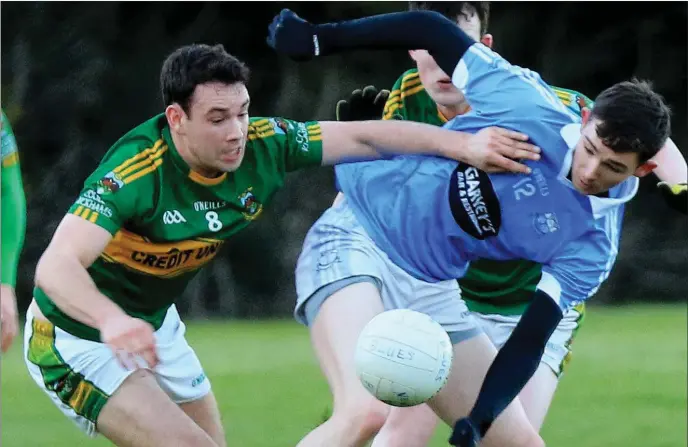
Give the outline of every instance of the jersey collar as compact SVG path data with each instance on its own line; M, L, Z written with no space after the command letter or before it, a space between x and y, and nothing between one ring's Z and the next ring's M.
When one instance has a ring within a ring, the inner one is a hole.
M586 196L590 203L594 218L599 219L609 212L624 204L630 200L636 195L639 185L639 178L632 176L611 189L608 198L593 196ZM569 148L563 162L562 167L557 178L567 186L575 190L573 183L567 177L571 168L574 149L581 135L581 123L572 123L563 127L559 132Z
M221 183L228 177L226 172L219 176L214 178L206 177L191 169L184 159L182 158L174 144L170 131L169 126L165 125L162 130L162 135L168 146L172 155L172 160L177 167L188 176L188 178L195 182L205 186L213 186Z

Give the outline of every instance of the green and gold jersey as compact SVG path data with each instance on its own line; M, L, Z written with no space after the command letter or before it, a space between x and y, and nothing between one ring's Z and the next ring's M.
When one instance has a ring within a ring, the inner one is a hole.
M322 159L322 140L319 122L297 122L281 118L252 118L249 125L245 155L241 166L234 172L215 178L206 178L191 170L175 148L165 116L159 115L139 125L116 142L106 154L98 167L86 180L79 196L68 212L110 231L113 238L102 254L88 270L99 290L123 308L128 314L149 321L158 330L167 310L196 273L216 256L223 242L257 219L278 190L283 186L286 173L303 167L320 166ZM43 291L36 287L34 294L38 305L47 318L57 326L81 338L99 340L99 332L74 320L60 311Z
M506 261L477 260L472 263L466 274L459 282L462 292L462 296L470 310L482 313L512 315L521 314L527 306L541 277L541 265L527 260ZM405 72L393 86L383 112L383 119L399 119L426 123L441 126L447 121L438 109L437 105L424 88L416 68ZM560 100L575 113L580 114L583 107L591 108L593 103L589 98L576 91L554 87L552 88Z

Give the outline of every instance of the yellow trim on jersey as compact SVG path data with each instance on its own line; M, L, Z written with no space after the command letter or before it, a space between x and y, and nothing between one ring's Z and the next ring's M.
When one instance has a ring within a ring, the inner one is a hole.
M71 213L86 220L92 223L96 223L97 219L98 219L99 213L83 206L84 205L80 205Z
M439 109L439 106L437 109L437 114L439 118L442 123L447 123L448 121L448 120L442 113Z
M161 278L171 278L199 269L212 260L218 253L223 241L207 238L201 238L172 242L153 243L138 235L121 228L107 246L101 256L106 262L119 264L137 273L154 276Z
M269 124L269 119L265 118L258 120L253 122L249 124L249 128L253 127L257 127L262 126L266 124Z
M122 172L131 165L137 162L142 159L148 157L152 153L156 152L163 144L163 139L158 139L151 148L146 149L142 151L136 155L126 160L112 171L120 176L126 175Z
M2 167L5 168L11 167L19 162L19 156L17 151L15 151L2 159Z
M261 139L273 136L275 135L275 131L273 129L272 131L261 133L257 133L253 132L253 133L249 132L247 140L251 141L257 139Z
M81 213L84 209L84 206L80 205L74 210L73 214L80 217Z
M403 81L399 89L396 89L391 92L388 98L388 101L398 100L404 97L403 93L409 91L413 87L422 86L420 78L416 76L416 77L408 81ZM422 88L413 91L415 92L422 90ZM405 96L408 96L414 93L409 93Z
M307 130L309 141L321 141L322 139L321 127L319 123L314 123L316 124L311 124L307 126Z
M190 170L188 177L193 181L200 184L207 186L213 186L219 184L224 181L228 177L226 172L221 175L217 177L213 178L206 177L196 172L197 171Z
M421 82L418 72L412 72L402 77L400 88L392 91L389 96L383 112L383 119L387 120L391 119L395 111L403 107L403 100L406 98L424 90L424 87Z
M567 106L571 105L574 99L574 95L572 93L554 88L553 89L553 90L558 98Z
M156 151L148 154L146 158L135 164L130 166L119 173L116 173L122 180L124 184L130 183L156 170L163 162L162 156L168 149L168 145L163 145Z
M163 163L162 155L168 150L168 146L164 144L164 139L159 139L151 147L144 150L132 157L126 160L115 168L112 172L116 178L125 184L130 183L140 178L153 171Z
M248 127L248 131L247 140L251 141L260 138L266 138L275 135L275 130L271 122L267 119L261 119L254 122L250 123Z

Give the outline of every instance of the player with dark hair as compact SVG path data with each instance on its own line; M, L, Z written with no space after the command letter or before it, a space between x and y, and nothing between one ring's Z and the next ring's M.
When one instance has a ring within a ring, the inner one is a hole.
M285 10L270 24L268 43L278 51L299 60L360 48L426 49L465 97L472 111L445 124L446 128L472 133L496 124L528 134L543 151L542 160L525 162L532 167L533 176L491 175L466 164L435 158L412 156L336 166L337 185L345 198L324 213L308 233L297 269L298 300L316 301L318 311L311 327L318 354L330 356L326 373L335 394L334 416L303 439L302 445L362 445L366 440L347 433L346 409L377 405L371 397L367 401L350 362L355 344L332 343L345 333L354 341L367 322L383 309L408 308L426 313L444 326L454 344L454 365L448 383L428 404L447 423L455 426L450 443L463 446L474 445L485 435L485 446L536 446L544 444L518 407L511 403L538 368L548 339L568 310L590 298L608 276L617 256L624 206L637 192L639 178L649 174L656 165L650 160L666 142L670 133L670 110L648 83L633 80L617 84L600 93L590 114L581 117L569 110L536 72L514 66L461 30L454 22L435 12L417 11L379 15L351 21L314 25ZM506 343L497 354L451 285L455 278L462 278L475 259L509 260L526 259L542 264L542 273L531 301ZM334 312L347 319L331 326L321 324L323 315ZM338 262L324 267L317 259L334 251Z
M522 173L527 167L503 156L517 153L524 158L537 158L536 149L523 142L496 150L472 151L464 149L467 136L424 124L374 121L351 123L306 121L302 122L281 118L249 118L248 67L221 47L197 44L181 47L169 55L162 67L160 81L165 110L126 133L107 152L58 227L36 268L34 298L28 310L25 331L26 363L33 379L65 414L90 436L101 433L118 446L225 446L225 437L218 408L207 377L193 349L186 343L185 330L174 303L190 280L217 255L224 241L245 228L258 217L284 183L287 172L345 161L389 157L393 154L422 152L462 160L500 171L502 166ZM393 153L385 153L383 148L395 148Z
M354 90L348 99L337 102L336 119L345 121L371 119L401 119L443 126L447 121L471 111L466 99L426 51L413 50L408 53L417 66L403 73L390 90L378 90L373 86ZM467 272L460 280L461 296L472 315L498 350L502 347L515 327L531 299L541 276L541 264L526 260L497 261L486 259L479 259L472 262ZM538 369L519 395L519 399L530 422L537 431L541 428L561 378L572 357L572 344L584 320L586 304L582 303L568 310L548 341ZM373 442L373 447L398 446L425 446L429 442L438 419L426 404L407 408L391 408L388 416ZM487 33L491 2L452 2L409 2L409 10L435 11L455 22L467 35L489 47L493 46L493 37ZM662 195L673 208L685 207L688 202L685 197L686 161L674 143L670 139L653 159L658 165L655 172L662 182ZM580 92L552 86L553 93L573 112L580 116L593 107L593 101ZM503 129L492 128L478 135L485 139L484 144L499 141Z

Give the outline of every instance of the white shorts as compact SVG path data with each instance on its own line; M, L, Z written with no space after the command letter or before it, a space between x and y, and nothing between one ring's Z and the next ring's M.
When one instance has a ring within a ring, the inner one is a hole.
M541 362L547 365L558 378L562 375L565 367L571 359L571 344L586 312L582 304L569 309L553 333L546 345ZM513 331L520 319L520 315L481 314L473 311L473 316L479 321L482 328L497 349L501 349Z
M29 307L24 334L24 346L25 360L31 376L38 385L52 400L55 405L84 432L92 437L97 435L96 421L101 410L109 398L133 371L122 368L107 345L75 337L46 321L35 320ZM153 372L161 387L176 404L198 400L210 392L210 384L195 353L185 340L185 326L173 304L167 312L163 325L155 333L160 362Z
M427 314L444 327L454 344L482 333L479 325L471 315L461 297L457 281L453 280L430 283L415 278L393 263L387 256L372 240L358 222L345 199L337 202L318 219L306 236L296 269L297 302L294 315L297 321L309 326L313 321L323 302L338 290L356 282L369 281L378 287L385 310L398 309L410 309Z

